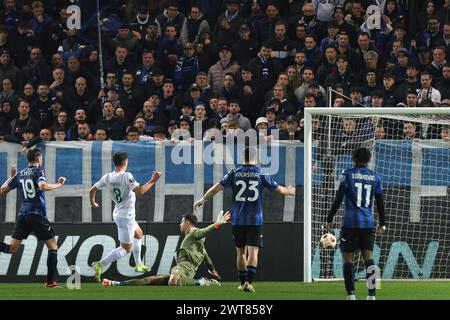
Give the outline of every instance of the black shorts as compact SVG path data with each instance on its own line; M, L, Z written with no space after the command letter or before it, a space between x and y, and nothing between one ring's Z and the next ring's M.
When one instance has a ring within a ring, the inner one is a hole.
M376 228L344 228L344 226L341 230L339 247L340 246L342 252L354 252L358 250L368 250L373 251L374 245L375 236Z
M48 219L38 214L31 214L29 215L19 215L13 232L12 238L18 240L22 240L27 239L30 234L34 233L38 240L46 241L55 237L55 232Z
M235 243L236 248L242 248L246 246L253 246L261 248L263 247L263 239L262 226L250 226L232 225L233 238Z

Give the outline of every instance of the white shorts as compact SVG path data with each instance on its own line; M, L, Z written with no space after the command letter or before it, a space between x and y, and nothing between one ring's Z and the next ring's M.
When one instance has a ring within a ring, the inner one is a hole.
M133 242L135 230L139 227L137 223L134 218L130 219L115 217L114 220L117 226L118 230L118 238L121 243L131 244Z

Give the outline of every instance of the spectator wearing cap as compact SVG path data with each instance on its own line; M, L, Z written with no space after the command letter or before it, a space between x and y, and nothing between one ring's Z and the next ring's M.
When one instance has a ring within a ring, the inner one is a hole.
M232 57L231 47L224 45L220 48L219 55L220 60L217 63L210 67L208 74L208 82L212 89L213 93L219 93L223 85L224 77L225 73L235 73L239 70L239 66Z
M344 5L345 0L313 0L312 2L317 18L320 22L328 22L332 19L332 15L334 10L336 6L340 5Z
M50 128L57 120L58 114L62 111L63 107L63 102L61 98L59 97L52 97L50 100L50 105L46 118L42 120L42 127L45 128Z
M282 140L297 140L302 141L304 140L303 136L303 132L299 130L299 122L296 116L295 115L291 115L286 118L286 129L280 130L279 135L279 139Z
M436 86L438 82L442 79L442 71L443 67L447 64L446 56L446 52L444 47L435 47L433 50L433 59L431 63L428 67L428 71L433 77L433 86Z
M206 101L201 98L201 91L199 87L196 83L193 83L190 88L185 94L183 98L183 105L189 105L192 109L197 102L202 101Z
M244 18L240 14L239 9L239 5L240 1L236 0L226 0L226 11L218 17L214 33L216 37L216 40L219 45L226 45L230 46L234 43L239 39L238 34L238 29L240 25L244 23Z
M139 41L135 34L133 32L132 33L129 25L124 23L119 28L116 35L112 40L112 43L114 47L120 46L126 48L128 53L131 57L132 58L134 58L138 51Z
M395 66L391 71L391 73L395 76L397 83L401 83L405 81L407 76L406 75L407 68L409 63L409 53L407 49L405 48L400 48L397 54L397 63Z
M339 31L339 27L336 21L332 20L327 23L327 37L323 38L320 42L320 43L319 47L322 53L324 54L327 47L332 46L337 47L337 43Z
M172 25L175 29L177 35L180 35L182 26L184 25L186 18L183 13L179 12L179 6L177 1L171 0L166 2L166 6L163 13L158 15L155 19L158 29L158 35L161 35L165 31L168 24Z
M211 33L211 29L209 24L205 17L199 4L195 3L191 5L191 9L190 14L185 21L181 29L180 39L182 43L189 42L195 45L200 42L200 37L203 32L207 32Z
M36 135L39 129L40 129L40 125L38 121L32 117L31 112L30 103L24 100L19 103L18 109L18 113L17 117L10 122L7 129L6 128L5 133L17 138L18 139L22 139L22 129L26 127L31 128L35 135Z
M126 117L128 123L131 123L135 117L139 112L145 100L145 97L142 91L135 83L134 74L130 71L124 72L121 80L122 84L119 88L119 94L120 106L123 106ZM117 140L112 137L111 137L112 140Z
M267 130L268 128L269 123L266 117L260 117L256 120L255 124L255 128L257 131L258 132L261 130Z
M450 99L450 64L448 63L442 67L442 78L441 80L437 85L438 90L441 92L441 100L443 100Z
M189 104L183 104L180 111L181 111L180 119L182 117L189 117L191 121L194 121L195 117L193 109L193 106ZM174 121L176 120L172 120L170 121Z
M256 38L260 44L267 41L271 41L274 37L274 27L277 21L281 19L280 14L279 7L278 3L272 1L267 4L264 17L255 21L254 27L256 35L255 40Z
M232 51L236 60L239 65L246 65L251 59L255 57L259 50L259 46L257 42L251 37L251 30L248 24L242 24L238 30L239 38L232 46Z
M239 127L244 131L246 131L252 127L249 119L244 116L240 113L240 105L238 100L230 100L229 106L228 109L229 113L225 119L229 122L233 120L237 120L239 123Z
M244 0L242 6L242 14L246 19L247 22L250 27L252 32L255 36L256 40L256 34L257 28L261 20L265 18L265 13L262 9L266 7L267 1L265 0Z
M337 51L336 47L332 45L328 45L325 49L324 52L325 58L322 63L319 67L317 71L317 80L322 86L325 85L326 77L337 70L336 59L337 61Z
M96 127L99 128L104 128L108 134L111 140L123 140L125 134L126 126L125 122L121 119L115 116L114 111L114 107L112 103L108 101L103 102L102 112L103 116L101 120L97 122Z
M66 62L69 56L73 55L80 59L81 54L85 46L81 44L80 40L76 37L76 32L78 31L74 28L72 28L67 30L65 39L62 42L60 46L59 45L56 51L61 54L61 56L64 62Z
M412 90L417 91L421 86L418 76L419 72L417 63L413 62L409 62L406 68L406 77L405 81L404 81L398 85L396 92L396 96L397 96L399 100L404 101L406 97L406 93L410 90Z
M162 70L158 68L152 73L151 80L150 84L145 87L145 97L148 98L155 94L159 96L163 96L163 87L165 78L164 74Z
M146 35L146 31L149 24L154 21L151 16L149 12L148 6L145 4L139 4L137 7L137 11L135 16L130 21L129 25L131 32L135 35L138 40L140 40Z
M338 84L340 84L344 90L347 95L352 84L355 83L355 77L349 65L348 57L344 55L337 55L337 70L331 74L326 78L325 85L327 87L332 87Z
M35 42L35 36L31 30L29 29L27 21L21 19L18 24L17 31L15 35L15 41L16 56L14 57L14 61L17 67L22 68L27 62L29 58L29 48L31 48Z
M154 141L162 141L167 140L166 134L166 130L162 127L156 127L152 132L152 136Z
M159 49L159 45L160 37L162 37L158 35L158 29L157 24L153 21L149 22L146 28L146 32L139 40L139 46L141 55L143 51L158 51Z
M272 51L271 42L264 42L257 56L250 61L247 67L254 71L254 79L260 86L263 91L270 90L275 83L279 73L282 71L283 67L271 56Z
M435 106L439 106L439 105L441 101L441 95L440 91L433 87L432 86L432 81L433 77L432 76L429 72L426 71L422 72L422 73L420 77L422 87L418 90L418 101L419 105L421 104L423 100L431 100L434 104Z
M194 46L191 42L184 42L183 45L183 55L177 59L174 72L174 77L176 88L178 92L185 92L195 80L196 76L199 72L199 68L198 57L195 55Z

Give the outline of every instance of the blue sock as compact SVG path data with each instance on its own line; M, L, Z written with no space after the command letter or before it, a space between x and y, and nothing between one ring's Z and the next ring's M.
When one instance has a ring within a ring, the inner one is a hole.
M345 262L343 265L343 270L345 283L345 287L348 295L354 294L355 289L354 286L354 276L353 263L351 262Z
M376 274L376 270L374 269L369 272L369 271L366 272L366 279L368 279L368 283L367 284L369 289L368 290L368 295L371 296L375 296L376 294L376 277L373 277L374 274ZM365 263L366 270L368 270L368 268L375 265L373 258ZM373 276L372 277L370 284L369 282L369 277ZM370 285L370 289L369 287Z
M57 272L57 250L48 250L47 264L48 270L47 279L47 283L51 283L55 281L56 280Z
M0 252L7 253L9 253L10 246L3 242L0 242Z
M256 271L256 267L252 266L247 266L246 281L247 281L251 284L253 280L253 276L255 275Z
M247 271L238 271L238 275L241 282L241 286L242 285L245 283L246 279Z

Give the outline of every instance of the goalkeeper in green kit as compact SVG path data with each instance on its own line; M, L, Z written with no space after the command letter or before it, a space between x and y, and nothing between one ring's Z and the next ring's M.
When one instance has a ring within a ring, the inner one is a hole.
M171 270L170 275L162 275L152 276L141 279L134 279L126 281L113 281L104 278L101 285L107 287L112 286L137 286L158 285L181 286L198 286L221 285L216 279L205 279L207 278L194 279L197 270L201 263L205 262L208 268L208 272L220 279L220 277L205 249L204 244L207 235L211 232L219 228L223 224L229 223L230 213L221 211L215 223L203 228L196 228L197 220L195 214L184 214L179 226L181 232L185 234L185 237L177 251L176 265Z

